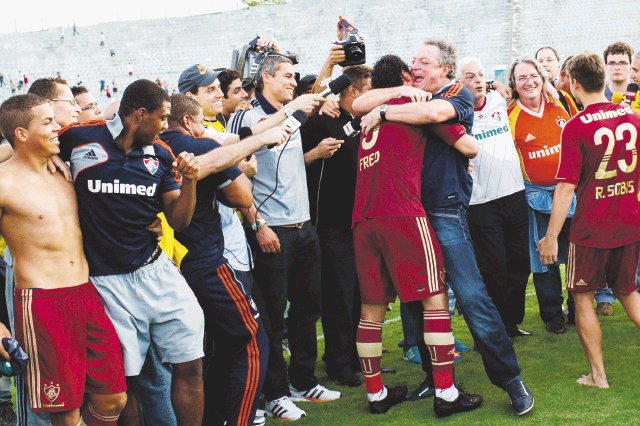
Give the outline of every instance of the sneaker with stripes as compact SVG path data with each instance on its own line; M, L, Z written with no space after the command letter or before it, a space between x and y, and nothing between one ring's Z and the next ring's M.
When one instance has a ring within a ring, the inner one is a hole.
M268 416L281 420L288 421L294 421L306 416L306 412L297 407L289 396L284 396L272 401L267 401L266 406L266 412Z
M341 397L341 393L337 391L330 390L323 386L319 384L314 387L310 389L305 391L301 391L296 389L290 385L291 399L296 402L302 401L319 402L327 402L335 400Z

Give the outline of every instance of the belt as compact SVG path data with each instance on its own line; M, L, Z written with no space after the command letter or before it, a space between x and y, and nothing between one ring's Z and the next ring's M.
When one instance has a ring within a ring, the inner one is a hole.
M159 258L162 253L162 248L161 250L160 246L156 246L155 250L154 250L150 256L144 263L141 267L147 266L148 265L154 262Z
M282 225L278 225L279 227L288 228L294 228L301 229L307 221L302 222L293 224Z

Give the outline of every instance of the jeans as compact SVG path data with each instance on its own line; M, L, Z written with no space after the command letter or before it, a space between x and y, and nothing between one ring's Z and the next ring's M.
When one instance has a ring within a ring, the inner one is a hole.
M172 405L171 396L171 386L172 368L170 364L163 364L157 351L154 345L151 344L141 371L139 375L128 381L136 395L140 408L141 418L145 426L176 426L177 422Z
M277 226L271 228L279 238L281 249L279 254L266 254L261 251L253 234L248 235L256 256L255 263L255 285L264 300L264 310L258 305L262 316L268 316L269 358L264 388L266 400L271 401L289 394L289 379L292 386L300 390L307 390L316 386L318 382L314 372L317 353L316 324L321 312L321 280L320 246L317 232L308 220L301 228ZM287 376L287 367L283 356L282 343L284 327L284 314L288 299L290 303L288 336L291 358Z
M558 262L552 265L545 265L548 271L544 272L535 272L534 268L533 279L539 306L540 316L543 322L547 323L555 319L564 320L562 309L562 305L564 300L562 293L562 284L559 264L564 263L567 258L569 243L569 232L571 220L567 219L564 224L558 236ZM534 211L535 218L538 234L542 236L546 235L550 215Z
M447 271L447 281L454 293L459 307L474 339L475 345L481 355L486 372L491 382L502 389L507 382L520 374L520 369L514 349L505 329L504 325L483 281L475 259L474 249L468 226L466 210L460 207L430 209L426 212L442 250ZM423 342L420 343L423 362L430 363L430 358ZM422 309L418 309L420 316L418 322L422 324L421 313ZM429 368L423 364L425 371Z
M323 358L328 374L336 376L349 376L355 371L359 371L359 359L356 348L355 340L357 327L359 322L361 308L359 287L355 267L355 258L353 242L353 234L351 229L321 228L318 232L322 255L321 260L322 300L326 301L322 306L321 320L325 339L325 352Z
M485 203L469 206L469 226L473 241L478 266L487 289L506 327L514 328L523 321L525 312L525 295L530 269L530 261L528 243L529 222L526 199L523 190Z
M612 291L609 287L607 287L603 289L597 289L595 292L595 299L597 303L601 303L605 302L613 304L615 303L616 299Z
M410 309L405 303L400 303L400 312L402 324L403 336L403 347L408 349L414 346L418 345L418 340L416 336L416 319Z

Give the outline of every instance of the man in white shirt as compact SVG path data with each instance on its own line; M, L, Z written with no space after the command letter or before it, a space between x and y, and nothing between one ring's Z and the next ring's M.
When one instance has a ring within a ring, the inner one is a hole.
M472 168L473 187L468 216L469 223L479 268L488 290L510 335L523 335L527 333L518 329L517 324L522 322L524 315L525 290L530 271L528 247L528 218L524 187L519 158L514 145L509 126L505 99L496 91L487 92L483 65L475 58L463 58L460 63L461 81L474 95L474 122L472 131L479 147L478 155L471 160Z

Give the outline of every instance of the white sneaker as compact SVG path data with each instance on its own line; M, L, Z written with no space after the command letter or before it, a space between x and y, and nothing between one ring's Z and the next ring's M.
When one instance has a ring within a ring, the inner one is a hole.
M300 401L321 402L327 402L335 400L341 397L341 393L337 391L330 390L323 386L319 384L314 387L310 389L305 391L301 391L296 389L290 385L291 400L298 402Z
M265 410L259 409L257 409L256 412L252 426L264 426L266 423L266 415Z
M280 398L272 401L267 401L266 406L266 412L268 416L287 421L294 421L306 416L306 412L297 407L289 396L284 396Z

